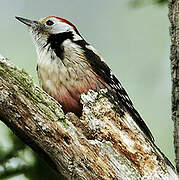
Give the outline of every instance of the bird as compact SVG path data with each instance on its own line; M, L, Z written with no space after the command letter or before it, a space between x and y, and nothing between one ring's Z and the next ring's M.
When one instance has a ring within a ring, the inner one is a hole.
M48 16L39 20L32 20L16 16L16 19L28 26L31 35L34 43L37 54L37 72L41 86L44 90L61 104L65 113L72 112L78 116L80 116L82 111L82 105L79 100L82 93L86 93L90 90L98 91L105 88L112 92L120 105L120 108L125 112L129 114L148 139L153 142L154 140L153 136L151 132L135 108L127 93L118 79L112 72L110 67L105 62L101 56L94 47L89 44L81 35L75 25L63 18L55 16Z

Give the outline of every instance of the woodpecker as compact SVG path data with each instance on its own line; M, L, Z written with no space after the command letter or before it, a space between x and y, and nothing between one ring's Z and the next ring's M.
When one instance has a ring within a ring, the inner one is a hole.
M36 21L27 19L20 17L15 18L28 26L36 48L37 56L37 71L40 83L40 84L45 91L59 102L65 112L73 112L79 116L82 111L82 106L79 101L80 95L83 93L87 93L89 89L97 91L105 87L116 95L121 108L131 116L136 123L148 138L149 140L154 141L154 139L149 129L139 114L135 109L131 100L119 81L105 62L95 49L89 44L85 40L80 34L77 28L69 20L54 16L49 16Z

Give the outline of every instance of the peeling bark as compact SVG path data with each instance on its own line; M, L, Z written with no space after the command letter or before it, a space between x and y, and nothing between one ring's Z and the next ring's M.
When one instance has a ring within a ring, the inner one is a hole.
M147 138L138 127L128 113L120 114L120 108L107 90L102 90L98 93L90 90L88 93L81 96L81 102L83 105L83 113L81 118L76 117L73 113L64 114L59 105L56 101L42 90L34 85L30 77L23 71L12 65L4 58L0 58L0 119L18 136L28 145L46 160L46 161L58 174L62 174L69 179L87 179L91 180L98 179L104 180L110 179L137 180L142 179L159 180L178 179L171 165L157 147L151 142Z
M172 87L172 119L174 122L174 144L176 159L175 158L176 164L176 168L179 175L179 1L177 0L170 0L169 3L169 17L171 24L170 28L171 42L171 54L170 58L171 62L171 67Z

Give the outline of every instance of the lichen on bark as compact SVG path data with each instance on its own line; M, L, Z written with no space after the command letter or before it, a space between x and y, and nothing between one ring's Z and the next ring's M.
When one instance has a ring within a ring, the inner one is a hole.
M81 96L81 102L83 105L83 112L80 118L76 117L72 112L65 115L57 102L40 88L34 85L31 78L23 71L14 66L4 58L0 58L0 119L18 136L28 145L46 160L49 165L59 174L61 173L69 179L135 179L178 179L173 169L166 162L163 156L155 145L147 139L133 120L128 113L120 114L120 106L111 100L111 94L106 90L102 90L98 93L90 90L88 93Z

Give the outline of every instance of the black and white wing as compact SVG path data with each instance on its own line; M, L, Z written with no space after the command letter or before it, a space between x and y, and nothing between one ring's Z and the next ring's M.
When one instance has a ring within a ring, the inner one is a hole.
M136 123L148 138L152 141L154 141L152 134L147 126L139 114L134 107L132 102L129 97L127 93L119 81L111 71L111 70L104 61L101 60L101 59L96 53L92 47L83 40L74 42L81 46L84 51L84 54L88 60L93 70L98 75L110 86L112 90L114 90L117 96L119 103L122 104L123 107L125 111L127 111Z

